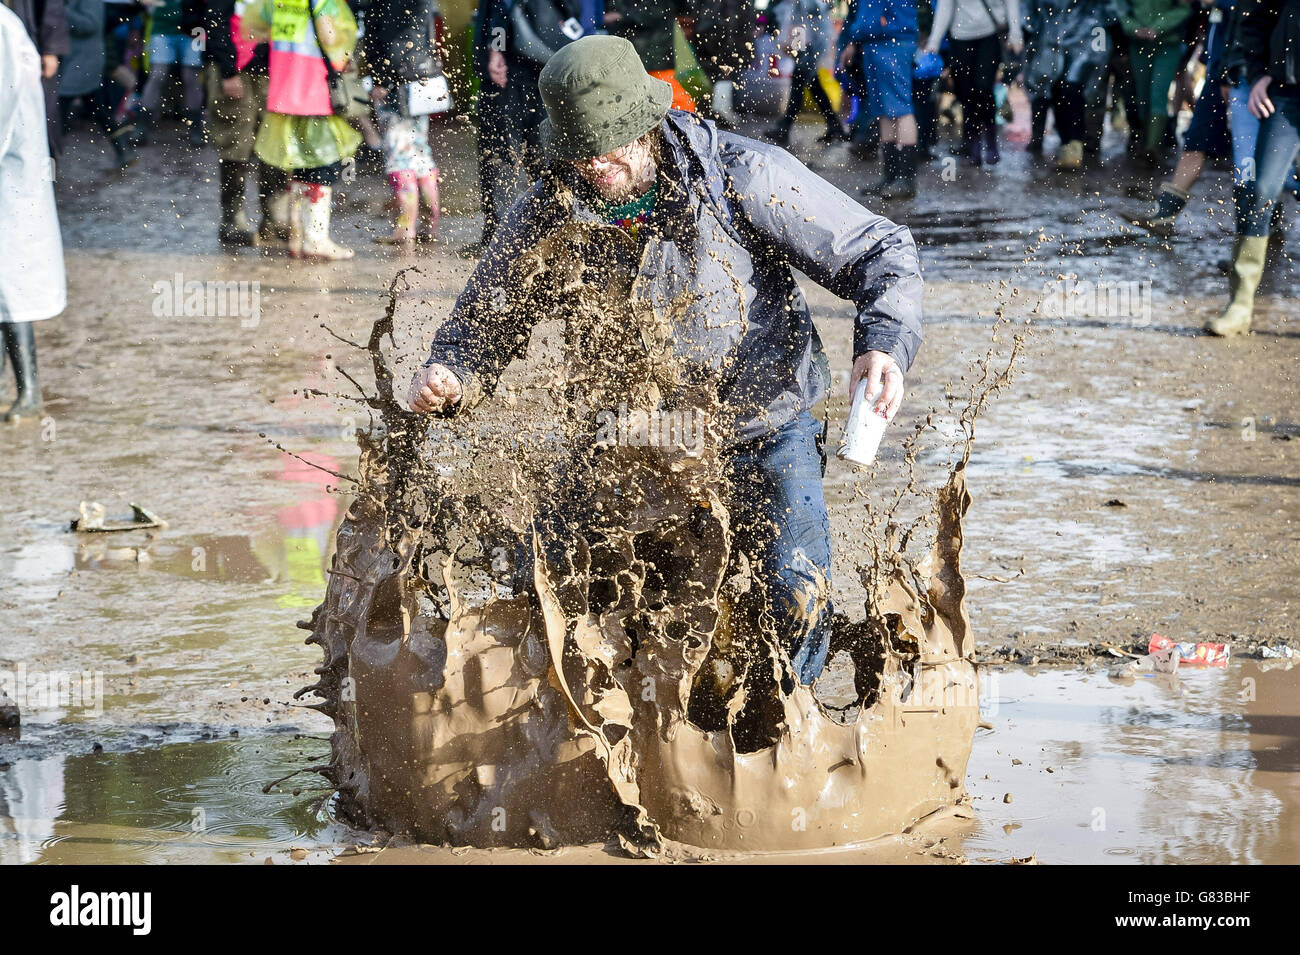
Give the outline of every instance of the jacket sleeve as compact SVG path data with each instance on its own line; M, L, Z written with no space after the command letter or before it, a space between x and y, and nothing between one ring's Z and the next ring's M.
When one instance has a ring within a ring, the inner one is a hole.
M1271 36L1277 24L1282 4L1281 0L1241 0L1234 10L1237 22L1235 57L1244 64L1246 79L1252 85L1269 73L1271 55Z
M473 407L494 391L500 377L510 362L525 351L534 325L546 317L537 309L528 307L518 289L513 270L522 253L535 245L551 218L543 184L535 183L530 191L515 202L500 223L489 246L454 305L450 317L436 330L426 366L436 363L447 367L461 380L463 395L455 414Z
M950 28L955 12L955 0L938 0L937 7L928 40L925 45L927 49L938 49L942 43Z
M529 20L521 4L516 3L510 11L512 47L514 53L543 66L556 52L540 39Z
M916 244L907 228L875 215L811 171L784 150L733 137L723 137L722 161L729 180L731 198L772 253L838 296L853 301L857 310L854 331L854 358L874 349L891 354L906 373L922 342L922 282Z
M1012 42L1023 44L1024 40L1023 20L1019 0L1006 0L1005 6L1007 19L1008 37Z
M39 29L39 52L43 55L53 55L62 59L68 57L71 51L70 37L66 12L63 0L46 0Z

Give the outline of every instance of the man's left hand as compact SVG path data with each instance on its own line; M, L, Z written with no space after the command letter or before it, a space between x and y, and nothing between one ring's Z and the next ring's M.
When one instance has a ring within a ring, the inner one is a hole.
M867 383L866 395L878 394L872 409L884 414L887 419L892 419L901 406L904 394L904 375L896 360L887 353L880 351L870 351L855 360L850 377L849 389L850 401L855 393L859 382L865 376Z

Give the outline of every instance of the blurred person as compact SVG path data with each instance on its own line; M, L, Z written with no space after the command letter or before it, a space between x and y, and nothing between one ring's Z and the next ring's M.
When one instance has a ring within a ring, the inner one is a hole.
M766 132L765 136L781 146L788 146L796 117L803 107L805 92L810 92L826 124L825 132L817 139L820 144L840 142L848 139L841 121L821 83L819 72L820 63L827 50L827 36L830 8L827 0L782 0L788 7L781 48L795 60L785 113L776 126Z
M1262 122L1251 110L1249 104L1251 89L1244 52L1238 40L1241 22L1240 7L1235 6L1229 20L1222 60L1221 91L1226 101L1233 166L1233 205L1235 216L1235 230L1238 235L1244 234L1244 224L1254 192L1252 187L1256 174L1256 153ZM1270 240L1266 264L1280 252L1279 243L1272 237L1279 236L1283 219L1283 203L1274 202L1271 209L1269 230ZM1300 200L1300 170L1295 170L1287 181L1286 189ZM1232 262L1230 258L1218 263L1224 274L1231 274Z
M1241 198L1241 214L1235 236L1229 280L1229 303L1225 311L1205 324L1205 331L1216 336L1246 335L1251 329L1255 294L1265 270L1273 213L1288 181L1294 177L1296 159L1300 151L1300 62L1296 61L1300 44L1300 0L1237 0L1238 17L1232 50L1225 56L1249 89L1246 110L1261 123L1253 160L1253 175L1244 180Z
M696 14L691 41L699 62L712 84L708 107L710 115L725 128L735 128L740 121L735 109L735 85L754 61L757 18L754 0L699 0L689 6Z
M144 7L136 0L104 0L104 35L105 67L101 89L101 95L119 132L127 136L126 143L134 144L135 130L132 112L138 104L136 95L139 78L132 58L140 53L140 34L143 23Z
M1048 109L1052 112L1061 144L1056 159L1056 169L1075 172L1083 166L1086 103L1103 94L1102 87L1110 57L1110 37L1105 25L1115 16L1106 0L1027 0L1025 10L1026 63L1024 73L1026 91L1035 110L1034 133L1040 141Z
M484 253L494 236L499 222L515 198L520 171L530 184L542 175L541 122L545 116L536 82L541 68L557 48L598 30L606 14L587 0L562 0L562 4L539 0L480 0L475 23L474 66L481 80L478 102L478 138L480 192L485 225L481 239L461 252L474 258Z
M857 46L847 59L843 53L848 46L848 29L841 28L836 35L834 54L837 78L851 102L849 126L850 150L855 157L864 162L873 163L878 159L880 127L876 117L867 115L867 93L862 66L861 48ZM849 0L843 24L850 24L855 20L860 0ZM923 4L928 9L929 0L918 0L918 17Z
M1123 28L1130 41L1131 66L1134 84L1136 117L1130 117L1131 136L1135 138L1138 158L1149 164L1158 163L1158 151L1168 123L1169 89L1175 77L1183 50L1183 30L1190 13L1187 0L1129 0L1131 7L1129 14L1120 18Z
M1014 54L1019 54L1023 48L1022 20L1018 0L938 0L933 25L924 48L937 54L945 37L949 37L949 51L946 60L963 113L961 137L963 155L971 165L996 164L1000 159L997 124L997 108L994 90L1003 53L1000 32L1007 31L1007 48Z
M697 108L692 97L681 85L676 76L675 27L677 17L690 14L693 8L686 0L607 0L604 24L610 34L623 37L631 41L650 75L669 84L673 92L673 108L693 111Z
M59 63L70 54L70 38L64 0L3 0L3 4L15 13L40 55L38 71L41 81L44 99L49 154L57 158L62 153L62 125L58 108Z
M124 169L136 161L136 154L128 139L134 127L115 121L106 75L105 36L106 6L103 0L65 0L70 39L70 53L60 66L58 94L60 118L64 127L68 125L76 101L84 102L92 120L106 138L113 150L116 168Z
M1177 217L1186 206L1191 189L1202 173L1207 159L1225 158L1234 154L1233 139L1228 127L1227 87L1224 83L1224 56L1225 42L1233 17L1234 0L1216 0L1211 13L1204 54L1206 65L1205 79L1194 107L1191 123L1184 136L1182 147L1173 175L1161 185L1152 208L1130 219L1137 225L1157 235L1168 237L1173 234ZM1243 171L1241 163L1234 161L1234 197L1239 187L1237 183ZM1241 120L1257 126L1259 122L1248 115ZM1253 157L1254 139L1252 135L1249 153ZM1233 206L1241 205L1237 199Z
M136 128L133 141L137 147L145 144L154 125L161 101L165 81L173 66L179 67L184 93L185 120L189 128L188 138L191 145L200 146L204 143L202 123L203 109L203 90L200 78L203 46L195 32L201 24L203 4L179 0L141 0L147 11L145 22L149 68L140 96L140 105L134 120Z
M254 145L266 106L269 80L269 44L254 42L242 33L242 18L237 0L216 0L207 4L205 16L208 108L210 138L218 153L221 219L218 232L221 243L236 246L284 246L288 238L288 207L287 178L284 172L255 158ZM251 177L257 184L261 214L261 223L255 231L245 212L246 183Z
M915 0L858 0L854 19L843 26L846 43L840 54L839 67L847 69L859 53L866 95L866 115L874 117L879 125L881 154L884 170L882 180L863 191L894 199L912 198L916 194L917 127L912 104L913 61L918 43L917 12Z
M46 126L42 55L27 34L23 20L6 6L0 6L0 223L0 263L0 338L4 339L0 365L7 359L15 377L16 399L0 416L5 423L39 414L42 403L37 367L34 322L58 316L66 306L66 278Z
M367 12L363 49L374 84L372 93L385 157L385 171L397 205L397 217L392 234L376 239L389 244L409 245L419 238L426 241L436 239L439 216L438 170L429 142L429 115L410 115L407 84L440 75L441 65L436 45L435 20L439 9L436 0L375 0ZM425 211L421 223L422 199Z
M329 235L333 187L341 176L343 164L355 154L362 137L341 117L334 113L328 76L345 71L356 44L356 20L343 0L253 0L244 10L240 28L252 41L270 39L267 110L261 121L254 149L259 159L289 174L288 250L291 257L326 260L351 259L353 251L334 242Z
M474 19L471 64L480 82L477 100L477 146L480 199L484 222L481 238L463 250L462 254L477 257L488 247L501 218L511 201L510 189L515 160L527 166L530 182L540 175L539 151L528 147L528 132L540 118L536 111L511 110L512 103L521 102L527 93L516 84L510 85L511 78L505 51L509 33L507 0L479 0ZM513 112L520 124L508 123L505 118Z
M913 73L913 111L917 126L918 162L929 162L938 158L933 150L938 141L936 98L935 90L941 79L945 66L941 53L936 59L930 58L922 46L916 54L916 63ZM928 37L932 30L934 21L934 7L931 0L916 0L918 27L918 37Z

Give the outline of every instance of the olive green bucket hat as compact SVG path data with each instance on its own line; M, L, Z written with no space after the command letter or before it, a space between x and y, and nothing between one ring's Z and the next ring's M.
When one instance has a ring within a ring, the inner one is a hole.
M551 57L540 73L539 90L548 115L542 123L541 135L552 155L564 160L581 160L605 154L630 143L658 125L666 115L672 99L672 88L667 82L653 78L646 71L631 42L621 37L594 34L565 45Z

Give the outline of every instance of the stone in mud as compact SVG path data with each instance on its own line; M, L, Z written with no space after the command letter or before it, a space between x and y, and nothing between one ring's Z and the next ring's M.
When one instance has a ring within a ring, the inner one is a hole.
M18 705L0 688L0 729L16 729L20 727L21 721L21 716Z

